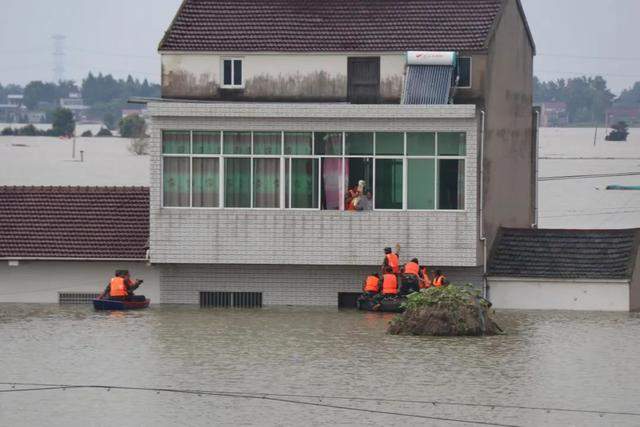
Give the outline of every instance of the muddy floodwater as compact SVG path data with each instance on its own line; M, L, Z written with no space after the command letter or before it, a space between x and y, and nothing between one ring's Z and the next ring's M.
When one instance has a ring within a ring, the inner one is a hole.
M41 425L51 426L272 425L470 425L461 422L524 426L557 425L640 425L640 316L632 313L499 312L497 317L506 335L486 338L426 338L387 336L384 330L391 316L330 309L275 308L250 311L205 310L193 307L162 306L136 313L97 313L87 307L0 305L0 382L7 383L0 386L0 426ZM115 387L30 390L46 387L34 384L90 385ZM119 389L115 386L148 388L153 390Z

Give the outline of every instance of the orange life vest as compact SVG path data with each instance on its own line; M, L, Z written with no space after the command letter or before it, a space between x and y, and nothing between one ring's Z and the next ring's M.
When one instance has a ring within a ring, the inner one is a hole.
M383 277L382 295L398 295L398 286L397 277L393 274L385 274Z
M399 263L399 259L397 255L393 253L391 253L386 255L386 257L387 265L393 269L393 273L397 274L400 272Z
M366 292L371 292L378 293L379 291L379 278L375 276L369 276L366 280L364 290Z
M123 278L121 277L113 277L110 282L110 297L126 297L128 294L127 287Z
M444 275L441 275L434 278L433 285L436 287L440 287L444 285L445 284L444 282L446 278Z
M428 271L426 267L422 267L422 277L420 283L420 288L423 289L429 288L431 285L431 280L429 276Z
M420 268L418 264L414 262L410 262L406 264L404 269L405 273L405 274L409 274L417 276L419 275Z

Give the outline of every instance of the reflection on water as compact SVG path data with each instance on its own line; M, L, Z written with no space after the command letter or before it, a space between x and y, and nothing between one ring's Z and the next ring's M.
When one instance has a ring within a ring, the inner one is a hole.
M344 400L335 397L363 397L379 399L426 400L640 412L640 373L637 367L640 353L640 316L632 314L554 312L501 312L497 316L507 335L487 338L427 338L387 336L383 331L392 316L327 309L202 310L191 307L164 307L132 313L97 313L88 308L50 306L0 305L0 382L119 385L295 395L295 400L320 403L319 399L300 395L326 396L321 403L380 411L518 425L639 425L640 417L540 411L521 409L434 405L422 403ZM122 415L125 425L193 425L228 424L291 425L332 423L369 424L450 425L442 421L235 397L184 395L161 392L82 389L0 394L0 425L62 425L111 424L114 412Z

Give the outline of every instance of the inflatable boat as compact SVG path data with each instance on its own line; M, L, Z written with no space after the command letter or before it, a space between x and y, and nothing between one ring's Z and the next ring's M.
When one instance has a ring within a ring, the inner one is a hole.
M403 304L406 300L406 298L401 296L391 297L384 297L378 305L373 299L374 298L367 295L361 295L357 301L357 306L358 310L365 311L382 312L401 313L405 310Z
M115 300L107 298L99 298L93 300L94 310L111 310L115 311L139 309L144 309L150 306L150 300L142 295L136 295L124 300Z

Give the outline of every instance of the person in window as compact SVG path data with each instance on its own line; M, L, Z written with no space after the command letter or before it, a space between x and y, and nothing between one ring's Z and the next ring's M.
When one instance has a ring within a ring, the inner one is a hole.
M400 274L400 269L399 258L397 254L392 252L392 248L388 247L384 249L385 255L382 266L382 271L385 272L388 267L392 269L393 274Z
M347 193L345 199L345 210L350 211L356 211L357 209L357 205L359 197L357 186L353 186L355 187L349 188L347 189Z
M358 211L369 211L373 210L373 199L372 201L373 196L371 191L367 191L365 196L363 196L359 198L357 206L356 206Z
M432 285L435 287L441 287L449 285L449 282L446 277L441 271L442 270L437 270L432 281Z

